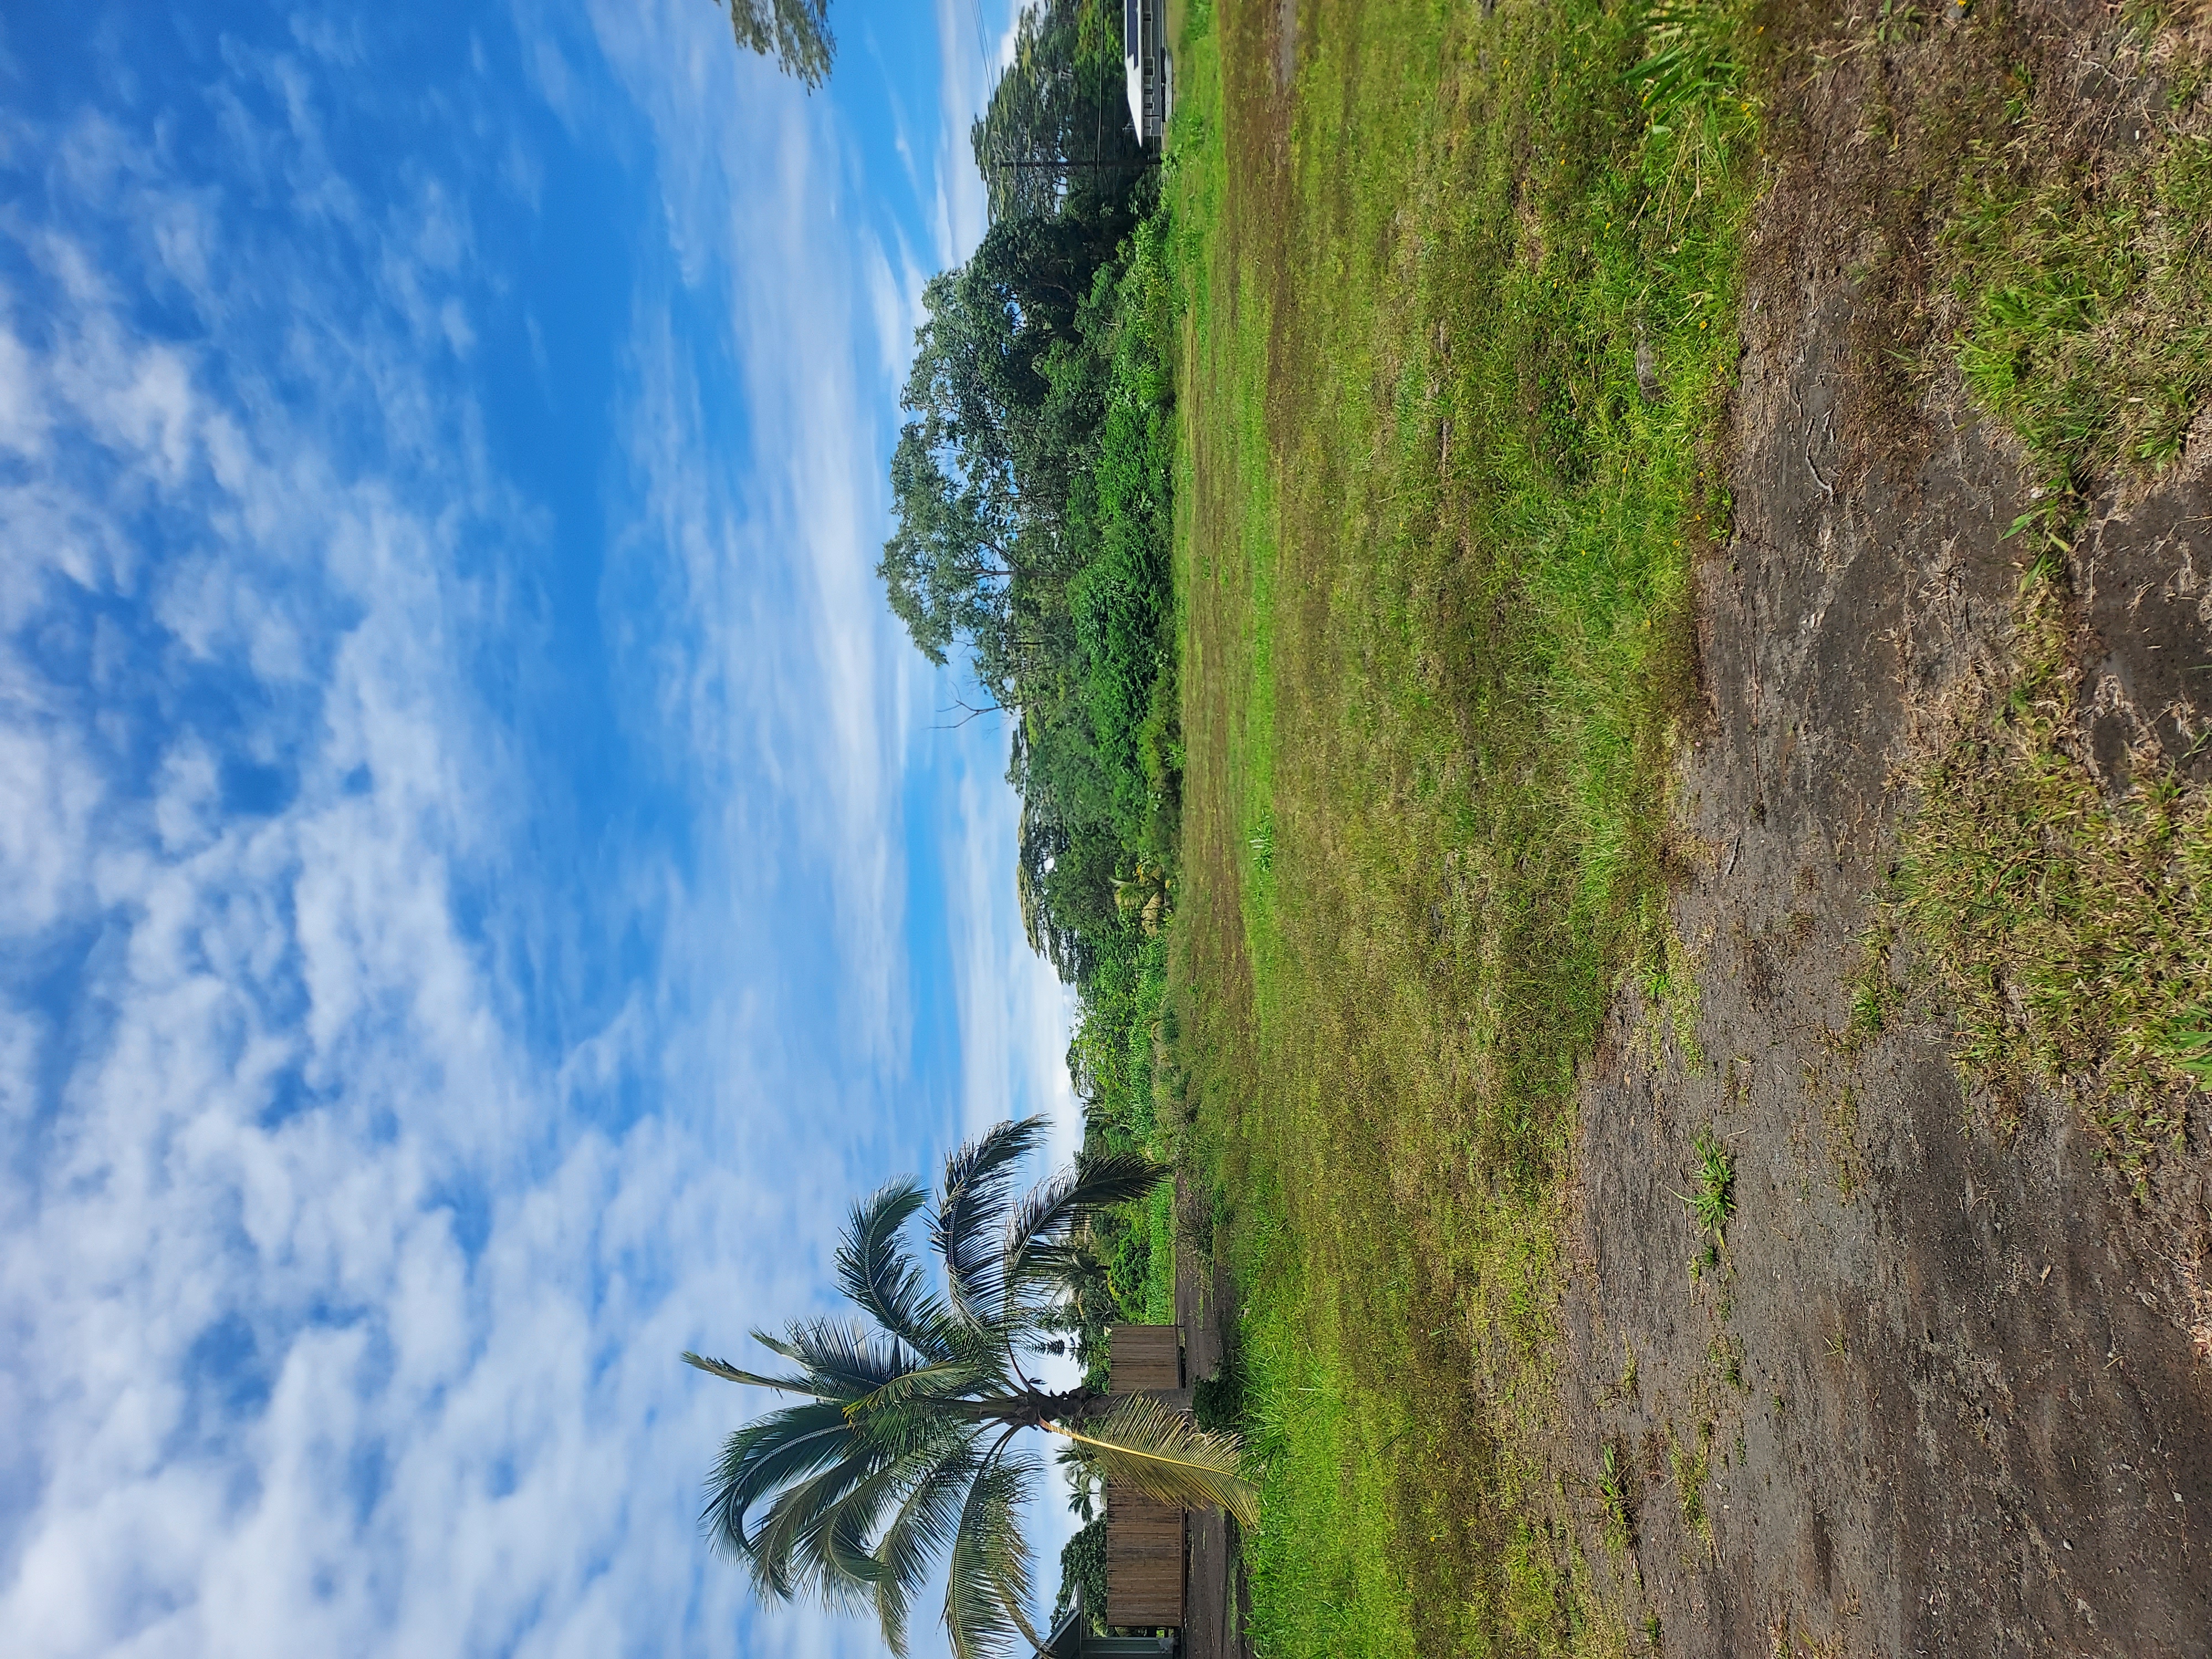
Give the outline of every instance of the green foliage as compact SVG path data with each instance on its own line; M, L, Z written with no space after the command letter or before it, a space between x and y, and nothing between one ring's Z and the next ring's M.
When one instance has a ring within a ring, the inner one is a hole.
M1172 396L1165 358L1169 291L1158 218L1139 224L1119 271L1101 270L1085 321L1107 363L1107 387L1095 459L1072 504L1071 537L1084 566L1071 585L1071 608L1084 676L1083 690L1115 833L1125 848L1157 851L1155 825L1171 824L1176 779L1165 747L1174 731L1173 617L1169 565L1173 450Z
M1639 100L1655 124L1671 132L1669 124L1686 118L1696 118L1739 97L1744 74L1735 55L1739 21L1732 9L1702 0L1656 0L1641 9L1635 24L1638 43L1646 53L1628 73L1628 81L1638 88Z
M1247 1399L1247 1373L1241 1345L1231 1340L1216 1376L1197 1382L1193 1389L1193 1416L1200 1426L1223 1432L1242 1434L1246 1427Z
M1074 1606L1078 1591L1092 1623L1101 1628L1107 1597L1105 1520L1103 1515L1079 1529L1061 1549L1061 1582L1051 1615L1055 1624Z
M728 12L735 40L739 47L776 58L780 67L811 90L820 86L830 70L835 42L827 27L828 0L717 0Z
M1014 55L972 137L991 193L993 223L974 257L929 283L891 477L896 527L879 567L892 609L933 662L961 652L987 703L1012 717L1009 777L1022 798L1017 885L1029 940L1077 990L1080 1010L1068 1060L1095 1152L1162 1150L1154 1098L1165 1017L1164 932L1171 905L1182 771L1170 562L1174 492L1174 301L1167 221L1123 110L1118 17L1095 0L1045 0L1019 19ZM1171 1317L1174 1247L1165 1194L1146 1205L1094 1218L1081 1242L1090 1278L1071 1295L1058 1327L1095 1370L1105 1325L1115 1318Z
M2021 143L1978 149L1960 204L1943 237L1954 300L1966 319L1955 343L1960 370L1977 401L2017 432L2029 450L2041 499L2015 529L2038 523L2063 542L2089 493L2118 471L2163 470L2178 458L2186 428L2212 388L2212 257L2202 233L2212 204L2212 137L2177 132L2133 159L2090 174L2049 168L2026 105L2021 106Z
M925 319L902 401L909 415L894 455L890 477L896 526L880 566L893 608L925 653L941 664L956 640L966 643L977 681L1004 704L1015 705L1030 688L1048 690L1072 648L1066 585L1084 561L1068 538L1069 494L1084 480L1103 411L1107 364L1082 324L1097 274L1112 262L1131 222L1127 203L1091 203L1086 212L994 223L967 264L934 277L924 289Z
M1147 163L1126 109L1120 8L1103 0L1040 0L1024 8L1017 20L1012 58L970 135L992 221L1054 216L1091 199L1126 194Z
M1070 1073L1093 1127L1106 1146L1138 1149L1153 1144L1158 1128L1154 1086L1161 1043L1168 1034L1166 941L1161 934L1147 938L1133 928L1111 936L1097 957L1084 996L1069 1055Z
M1010 779L1023 798L1018 884L1030 940L1082 993L1105 963L1164 921L1166 870L1172 860L1180 775L1169 561L1174 441L1167 240L1148 173L1115 171L1023 172L973 258L930 282L891 477L896 528L879 567L891 605L925 654L943 664L958 647L988 703L1012 716ZM980 155L1016 130L1050 155L1065 156L1094 46L1089 6L1060 4L1025 15L1016 56L977 137Z

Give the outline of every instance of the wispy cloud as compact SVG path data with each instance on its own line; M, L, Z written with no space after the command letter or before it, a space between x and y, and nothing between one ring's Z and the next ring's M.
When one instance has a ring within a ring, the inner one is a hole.
M971 157L969 131L1011 50L1012 24L1009 20L1000 31L987 23L982 0L936 0L935 12L940 61L939 126L935 220L937 263L941 269L962 261L981 240L987 227L987 204L982 180Z

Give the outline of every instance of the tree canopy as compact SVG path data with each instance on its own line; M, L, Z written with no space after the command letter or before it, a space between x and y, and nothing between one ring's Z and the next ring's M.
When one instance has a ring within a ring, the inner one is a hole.
M719 1547L746 1562L763 1595L873 1609L893 1653L904 1653L912 1600L939 1560L949 1571L944 1619L957 1659L991 1659L1030 1627L1030 1554L1014 1517L1039 1463L1018 1442L1028 1430L1054 1433L1084 1486L1103 1478L1184 1506L1218 1504L1255 1519L1237 1448L1152 1399L1039 1388L1028 1371L1036 1354L1073 1349L1091 1385L1102 1381L1105 1327L1163 1297L1158 1167L1146 1153L1152 1043L1163 1006L1161 937L1181 785L1169 538L1172 440L1170 264L1157 182L1126 114L1118 10L1101 0L1037 0L1018 18L1012 57L970 136L989 198L989 227L972 257L928 283L890 474L894 526L878 567L891 608L932 662L958 665L1011 726L1009 776L1022 797L1017 885L1030 940L1077 989L1082 1009L1069 1067L1085 1109L1085 1156L1014 1203L1011 1170L1039 1139L1040 1121L1003 1125L948 1158L934 1208L913 1181L893 1182L853 1210L836 1261L840 1285L861 1321L812 1320L752 1334L789 1368L765 1374L690 1352L686 1361L717 1376L798 1397L732 1434L709 1480L704 1524ZM825 0L723 0L738 40L814 87L830 69ZM933 1285L902 1239L919 1216L943 1273Z
M1014 705L1024 684L1066 647L1053 632L1065 606L1064 584L1079 563L1066 539L1070 491L1094 448L1105 390L1097 341L1082 315L1099 270L1112 262L1133 220L1125 204L1092 203L1087 211L997 222L966 264L933 277L924 289L925 319L902 401L907 413L890 470L896 527L879 567L892 606L922 650L940 665L956 639L968 643L977 679L1003 707Z

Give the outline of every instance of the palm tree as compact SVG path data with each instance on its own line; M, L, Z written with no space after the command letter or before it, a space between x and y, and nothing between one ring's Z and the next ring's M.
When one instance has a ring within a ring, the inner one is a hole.
M1006 1650L1017 1632L1042 1646L1030 1620L1030 1550L1017 1528L1017 1510L1040 1465L1017 1441L1025 1429L1062 1435L1115 1483L1183 1507L1225 1506L1249 1526L1257 1518L1254 1489L1239 1476L1237 1443L1199 1430L1157 1397L1045 1390L1024 1372L1023 1360L1042 1348L1079 1224L1103 1208L1145 1195L1166 1173L1145 1158L1115 1153L1081 1159L1012 1202L1014 1168L1042 1139L1045 1121L1005 1122L950 1155L926 1231L943 1268L943 1291L931 1288L902 1235L927 1198L912 1179L892 1182L854 1207L836 1258L839 1285L867 1320L793 1322L781 1335L752 1334L796 1369L768 1376L687 1352L686 1362L716 1376L802 1397L732 1433L709 1478L702 1524L717 1547L744 1561L763 1595L788 1601L809 1594L841 1610L874 1609L892 1653L905 1654L909 1605L939 1557L950 1555L944 1618L956 1659L986 1659Z

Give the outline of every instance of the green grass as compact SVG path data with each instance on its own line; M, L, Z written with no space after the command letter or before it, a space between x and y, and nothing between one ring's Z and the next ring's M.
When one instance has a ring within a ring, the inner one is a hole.
M1854 997L1847 1047L1880 1030L1896 995L1882 966L1899 929L1918 948L1920 978L1956 1024L1958 1063L2007 1126L2030 1084L2074 1097L2143 1196L2156 1158L2181 1143L2190 1090L2209 1083L2202 1040L2212 1006L2212 792L2186 783L2166 757L2134 757L2127 789L2108 793L2090 768L2070 555L2075 533L2098 491L2154 484L2212 390L2212 108L2202 94L2203 67L2185 54L2164 64L2165 111L2145 120L2147 143L2086 156L2049 122L2024 74L2007 109L2011 141L1974 148L1956 208L1939 242L1939 264L1960 323L1953 343L1969 392L2017 435L2037 498L2015 526L2025 558L2006 672L1960 707L1918 778L1889 913L1875 931Z
M1171 941L1191 1165L1211 1179L1243 1295L1244 1421L1264 1477L1263 1527L1249 1540L1255 1642L1267 1656L1625 1651L1629 1614L1601 1604L1537 1443L1552 1412L1561 1224L1577 1073L1619 988L1640 983L1682 1060L1694 1062L1695 976L1665 923L1665 784L1690 682L1689 574L1728 516L1711 443L1732 364L1741 229L1756 177L1747 31L1724 7L1473 6L1301 0L1295 96L1274 85L1273 6L1238 1L1184 15L1165 197L1182 319L1175 559L1185 783L1177 913Z
M1960 728L1918 780L1919 803L1904 833L1894 908L1929 962L1928 977L1958 1027L1956 1057L1971 1080L1992 1088L2002 1113L2030 1080L2072 1095L2144 1193L2152 1162L2179 1146L2212 993L2212 793L2184 786L2168 768L2146 768L2120 799L2109 797L2080 757L2086 746L2078 708L2079 675L2061 576L2040 565L2028 578L2021 602L2012 678L1961 717Z
M2201 246L2212 199L2212 134L2170 130L2140 158L2087 176L2037 166L2043 136L2023 109L2015 145L1978 147L1965 194L1942 238L1954 301L1966 319L1954 342L1960 368L1976 401L2020 434L2043 493L2033 515L2063 541L2086 493L2124 471L2160 471L2179 458L2185 432L2212 386L2212 264Z
M1609 1441L1601 1448L1599 1493L1603 1512L1601 1535L1607 1551L1617 1558L1627 1558L1634 1549L1634 1517L1626 1472L1629 1461L1626 1455Z
M1711 1234L1717 1242L1723 1237L1725 1227L1735 1210L1733 1158L1708 1127L1697 1136L1693 1148L1698 1159L1691 1193L1676 1194L1688 1209L1702 1231Z
M1669 1470L1685 1530L1710 1545L1713 1531L1705 1490L1711 1474L1711 1444L1714 1426L1709 1423L1701 1425L1694 1446L1670 1435L1668 1448Z

